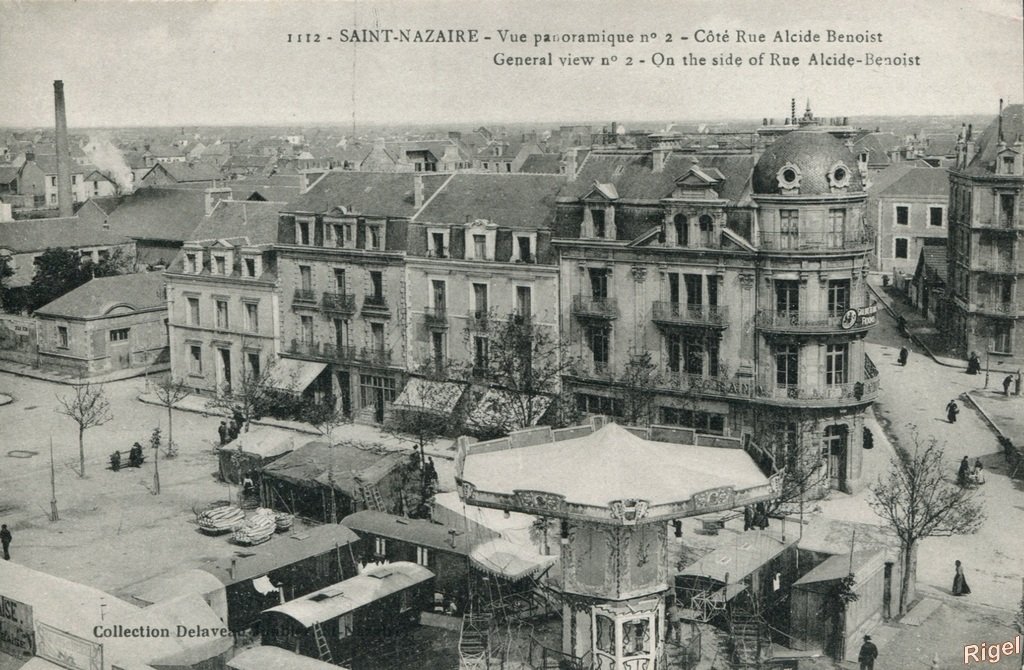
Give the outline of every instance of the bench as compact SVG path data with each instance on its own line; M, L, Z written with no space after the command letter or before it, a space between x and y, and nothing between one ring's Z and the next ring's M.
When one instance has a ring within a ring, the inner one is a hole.
M144 450L139 461L135 464L130 463L130 450L125 450L123 451L115 451L110 454L110 469L113 471L117 471L123 468L132 467L140 467L145 463L146 457ZM120 458L118 466L114 468L114 462L113 458L114 454L118 454Z

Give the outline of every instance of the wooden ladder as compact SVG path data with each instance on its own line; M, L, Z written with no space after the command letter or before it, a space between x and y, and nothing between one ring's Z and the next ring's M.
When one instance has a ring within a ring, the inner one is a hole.
M367 508L373 510L382 512L386 511L384 503L379 489L376 484L362 484L362 495Z
M333 664L333 660L330 648L327 642L320 623L316 622L312 626L320 660Z

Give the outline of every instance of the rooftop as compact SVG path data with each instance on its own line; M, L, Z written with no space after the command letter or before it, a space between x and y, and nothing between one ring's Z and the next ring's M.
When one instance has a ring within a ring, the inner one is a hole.
M250 246L274 244L277 240L279 213L286 203L280 202L269 202L222 200L215 207L210 216L202 216L188 241L203 241L223 239L237 239Z
M486 538L481 538L479 533L473 534L429 520L400 517L373 510L364 510L348 516L341 523L357 532L367 533L388 538L392 538L443 551L464 555L468 555L475 545ZM453 535L449 534L452 530L457 532ZM499 536L495 532L491 538ZM454 546L450 544L454 536Z
M350 496L356 496L360 483L375 483L408 459L404 453L385 451L381 445L342 441L337 443L333 447L322 441L310 441L265 467L264 473L276 478L301 484L314 482L323 485L329 485L328 474L329 464L333 464L333 482L336 489Z
M995 163L999 142L1000 123L998 116L988 125L976 141L976 154L966 169L966 173L979 176L993 175L995 171ZM1009 105L1002 110L1002 135L1008 146L1012 146L1018 137L1024 136L1024 104Z
M327 213L340 206L349 212L370 216L412 217L417 211L414 195L414 179L423 179L425 201L449 176L441 174L386 173L376 172L329 171L305 193L290 201L283 211L301 213Z
M126 236L118 231L105 228L101 225L87 223L75 217L7 221L0 223L0 249L7 249L14 253L23 253L34 252L56 247L75 248L125 244L131 242Z
M37 310L35 314L42 315L78 319L91 319L110 315L116 310L118 314L165 308L164 279L160 272L121 275L112 277L95 278L51 302Z
M449 223L462 224L468 220L485 219L500 226L519 229L536 229L550 227L554 217L556 197L566 178L548 175L458 173L453 175L426 203L412 220L422 223Z

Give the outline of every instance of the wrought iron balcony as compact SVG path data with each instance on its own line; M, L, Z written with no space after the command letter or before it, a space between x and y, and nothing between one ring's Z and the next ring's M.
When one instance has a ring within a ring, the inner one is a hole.
M391 364L392 353L390 349L380 348L364 347L359 350L358 357L359 362L369 365L383 366L387 366Z
M575 316L583 318L614 319L618 318L618 311L617 302L615 298L604 297L600 298L583 295L575 295L572 301L572 312Z
M990 216L985 218L969 219L969 224L972 229L978 229L995 232L1005 232L1015 234L1020 233L1024 224L1024 219L1016 217L1010 217Z
M339 314L352 314L356 311L354 294L347 293L325 292L322 297L321 305L324 312Z
M308 342L293 338L290 343L287 349L288 353L304 357L317 358L321 358L321 350L319 344L315 342Z
M664 324L675 325L697 325L721 328L727 328L728 306L696 305L683 304L664 301L654 301L653 306L653 320Z
M876 321L875 313L871 309L878 310L876 305L855 308L845 308L821 311L805 310L786 311L768 310L758 310L755 317L756 326L763 330L802 333L839 332L848 331L861 331L870 328ZM856 312L851 317L850 312Z
M365 295L363 303L362 311L369 311L377 313L389 312L389 308L385 296L381 295Z
M777 384L774 379L763 378L757 381L750 377L737 377L731 378L669 370L663 373L664 387L706 397L763 399L784 404L813 405L820 403L829 404L846 404L873 400L877 395L879 384L877 370L866 358L865 367L867 375L863 381L838 384ZM869 373L869 369L874 369L874 376Z
M786 233L775 231L762 231L759 235L759 245L762 249L774 251L790 252L839 250L869 247L874 243L873 235L868 230L848 230L840 232L808 232L800 230L793 233Z
M325 344L321 346L322 358L337 362L353 362L357 357L357 348L350 346L345 346Z
M470 329L478 331L485 331L489 329L490 321L490 316L487 310L470 310L467 315L467 324Z
M293 297L293 304L315 305L316 301L316 293L311 289L295 289Z
M445 307L426 307L424 310L424 321L428 327L441 328L448 328L448 315Z

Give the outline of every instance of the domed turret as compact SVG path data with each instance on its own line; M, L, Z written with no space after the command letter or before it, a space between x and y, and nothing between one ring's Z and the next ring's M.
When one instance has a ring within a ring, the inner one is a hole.
M847 194L863 191L863 182L857 168L857 160L849 148L831 134L818 130L795 130L781 137L764 151L754 169L752 182L754 195L784 195L807 196Z

